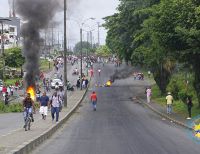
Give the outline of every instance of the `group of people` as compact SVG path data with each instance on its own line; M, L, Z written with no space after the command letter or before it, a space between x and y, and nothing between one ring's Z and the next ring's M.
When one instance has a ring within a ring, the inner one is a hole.
M9 101L8 101L10 97L14 95L14 92L16 92L23 86L22 83L21 84L18 80L17 82L16 80L15 85L11 85L5 86L7 85L2 86L2 88L0 92L2 97L3 97L3 98L5 105L9 105L8 104Z
M51 90L50 86L51 88L51 80L47 78L44 77L43 80L43 86L45 91L50 92Z
M144 74L139 72L135 72L133 73L134 79L135 80L144 80Z
M172 92L168 92L166 98L166 102L167 114L172 114L172 107L174 99L171 93ZM188 111L188 115L187 119L191 119L191 113L193 105L191 96L188 96L186 102L187 107ZM147 99L147 103L150 103L151 101L152 91L150 86L146 88L145 92Z
M83 90L84 88L85 90L88 86L89 81L87 77L86 79L86 75L85 77L83 74L82 80L82 82L80 77L77 79L76 86L78 90L82 85Z
M38 98L40 109L39 107L39 112L42 116L42 119L45 120L48 113L48 109L51 109L52 122L53 120L54 122L55 118L57 123L59 119L59 113L61 110L63 105L64 97L64 93L61 91L55 91L51 97L47 96L46 93L47 92L43 92L42 96ZM35 113L35 108L34 101L31 97L30 93L28 93L23 101L23 103L24 111L27 111L28 109L28 115L29 113L32 119L32 122L34 122L33 113ZM26 121L27 112L24 112L24 121L25 119ZM56 113L56 118L55 116Z
M56 58L54 61L54 67L57 72L60 68L62 68L64 64L63 59L64 58Z
M167 110L167 114L171 114L172 113L172 109L173 101L174 100L172 95L171 92L168 92L167 96L166 96ZM191 112L193 105L191 96L188 96L186 100L186 103L188 111L188 115L187 119L190 120L191 118Z

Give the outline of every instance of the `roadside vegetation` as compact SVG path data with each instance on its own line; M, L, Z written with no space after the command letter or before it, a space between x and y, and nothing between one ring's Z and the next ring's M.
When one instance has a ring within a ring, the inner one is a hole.
M7 105L3 104L5 103L0 102L0 113L12 113L10 112L14 113L23 112L23 108L22 103L14 103ZM39 105L40 104L36 103L35 104L36 109L39 109Z
M147 0L143 1L139 0L121 0L118 8L118 12L111 16L106 17L104 26L108 31L106 43L112 53L114 53L121 59L125 59L127 64L138 65L151 71L156 84L153 88L154 98L156 100L161 104L165 104L165 97L168 91L171 91L175 99L174 108L177 112L184 113L186 112L186 98L191 95L195 105L192 110L192 114L196 115L200 114L200 62L200 48L199 44L200 32L200 2L193 0Z
M5 56L4 54L5 64L4 74L2 73L3 67L3 61L2 59L3 57L1 57L0 62L0 79L3 79L3 75L4 77L4 78L3 84L7 86L11 85L15 85L16 81L21 81L23 77L22 75L23 73L23 69L25 61L24 57L23 57L21 48L10 48L12 49L5 50ZM0 101L0 113L17 112L22 112L22 104L20 103L15 103L13 102L7 106L6 105L5 106L3 101ZM40 70L43 72L47 72L51 69L53 68L53 62L52 60L50 61L46 59L40 59ZM37 104L36 106L38 106Z

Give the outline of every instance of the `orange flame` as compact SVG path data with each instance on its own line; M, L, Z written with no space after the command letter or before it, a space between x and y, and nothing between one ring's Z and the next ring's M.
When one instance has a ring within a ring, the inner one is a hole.
M31 99L35 101L36 97L35 92L35 90L33 86L29 86L26 91L28 93L30 93Z

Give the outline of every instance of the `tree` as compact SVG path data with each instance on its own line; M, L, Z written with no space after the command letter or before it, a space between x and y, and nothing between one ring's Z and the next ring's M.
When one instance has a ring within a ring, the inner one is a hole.
M11 67L16 67L14 68L21 67L22 67L25 62L25 58L22 56L22 52L21 48L13 48L6 50L5 55L5 65Z
M85 41L83 41L82 44L82 49L83 53L86 53L87 51L90 52L94 52L96 48L96 47L94 44L92 48L92 46L89 42ZM81 42L79 42L75 45L74 50L75 53L80 53L81 49Z
M110 50L106 45L104 45L100 46L98 49L97 47L96 54L99 56L107 57L111 55L111 51Z
M195 76L194 85L199 103L200 107L200 74L199 70L200 66L200 36L200 2L195 0L163 0L160 4L156 6L153 12L151 17L145 22L148 22L147 27L149 27L154 35L155 35L159 43L163 48L167 49L168 54L174 57L181 62L192 65ZM153 20L152 24L148 21Z

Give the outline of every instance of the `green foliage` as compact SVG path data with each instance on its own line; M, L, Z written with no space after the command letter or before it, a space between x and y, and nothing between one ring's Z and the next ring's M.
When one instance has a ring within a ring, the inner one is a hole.
M15 103L8 105L6 105L2 103L0 103L0 112L4 113L13 112L22 112L23 110L22 104L20 103Z
M174 100L173 103L173 112L180 114L185 117L189 116L188 115L187 106L182 100ZM152 97L153 101L155 101L160 105L164 107L166 107L166 99L165 97L167 96L161 96L161 92L156 84L152 86L152 90L153 94ZM197 101L195 97L193 97L193 103L194 105L192 109L192 117L199 115L199 110Z
M22 53L21 48L12 48L5 51L5 65L11 67L16 67L14 68L20 67L25 63L25 59L22 55Z
M40 71L44 72L49 71L49 66L50 64L50 69L54 68L53 67L53 62L52 61L48 62L50 61L44 59L40 59Z
M186 103L186 100L188 96L193 97L191 98L196 98L196 93L192 83L194 79L192 77L187 79L187 80L186 82L185 75L181 73L182 74L177 74L173 76L167 88L167 90L171 92L175 100L180 100L185 103Z
M7 105L6 105L2 102L0 102L0 113L4 113L17 112L23 112L23 108L22 103L14 103ZM37 109L39 108L39 103L35 103L36 110Z
M21 78L16 78L14 79L6 79L4 83L6 84L4 85L14 85L16 81L21 80Z
M107 57L111 55L111 51L110 50L106 45L102 45L104 46L100 46L98 49L97 47L96 54L99 56Z
M84 41L82 43L82 52L85 53L88 51L89 52L95 52L96 48L96 45L93 44L92 46L91 43ZM75 51L73 52L80 53L81 49L81 42L79 42L75 45L74 50Z
M108 32L106 43L109 48L121 58L123 58L127 61L131 61L132 64L138 64L146 67L151 68L156 82L163 95L166 91L166 88L170 80L173 71L177 63L189 64L192 68L194 73L194 86L200 106L200 70L199 72L200 64L200 6L200 2L195 0L121 0L118 8L118 12L111 16L105 18L106 23L104 25ZM184 92L180 92L180 97L183 97Z

